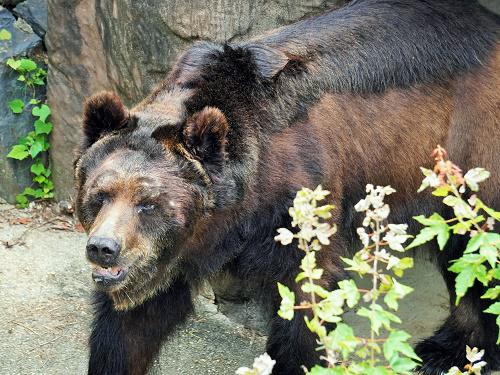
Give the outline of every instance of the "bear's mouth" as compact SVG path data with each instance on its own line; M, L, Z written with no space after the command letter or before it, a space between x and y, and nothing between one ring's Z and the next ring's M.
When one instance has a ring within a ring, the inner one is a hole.
M116 285L124 280L127 274L127 270L123 267L117 266L109 267L105 267L93 265L92 270L92 278L94 282L98 288L106 289Z

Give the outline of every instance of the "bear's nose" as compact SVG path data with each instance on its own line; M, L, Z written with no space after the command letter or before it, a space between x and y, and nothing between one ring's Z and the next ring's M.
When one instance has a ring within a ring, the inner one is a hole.
M91 236L89 239L86 247L87 257L90 261L106 267L113 266L120 252L121 248L119 244L112 238Z

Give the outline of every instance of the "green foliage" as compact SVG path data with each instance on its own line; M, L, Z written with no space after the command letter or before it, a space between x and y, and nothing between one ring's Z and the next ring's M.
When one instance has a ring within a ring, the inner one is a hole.
M286 246L298 240L298 247L305 252L296 281L308 299L297 304L293 286L286 286L278 283L278 290L282 300L278 313L283 319L292 320L297 309L311 312L303 318L309 330L318 336L319 349L325 352L322 356L328 367L317 365L305 372L314 375L371 375L411 374L420 360L408 342L410 335L404 331L394 328L392 324L401 322L398 316L389 310L398 311L399 301L412 291L411 287L402 284L396 279L402 276L405 270L413 267L413 259L409 257L397 257L389 251L401 253L436 239L439 247L443 251L451 234L470 235L470 239L462 257L454 261L448 270L457 273L456 284L457 304L475 282L490 286L481 298L497 301L500 296L500 272L499 261L500 235L493 232L495 221L500 221L500 213L487 206L474 194L467 201L463 196L467 189L473 192L479 191L479 184L489 177L489 172L482 168L474 168L463 176L460 169L445 158L447 152L438 146L434 153L437 164L434 170L421 168L425 177L418 191L422 191L429 187L434 188L432 195L443 198L443 203L453 208L454 217L447 220L435 213L428 217L421 215L414 218L424 227L406 248L402 246L411 236L406 234L407 224L386 224L390 208L384 201L385 196L395 192L390 186L382 187L369 184L366 188L367 196L355 205L355 210L364 213L363 227L357 228L357 233L364 247L351 258L341 258L348 265L345 269L371 278L372 286L369 290L358 288L354 280L344 280L338 283L338 289L329 292L320 285L324 270L317 268L316 255L322 246L330 243L329 239L335 232L335 226L328 223L333 205L317 206L329 193L319 186L313 191L306 188L299 191L289 212L292 218L292 227L299 229L297 234L285 228L279 228L275 240ZM466 357L470 363L464 367L465 373L457 367L451 368L446 375L481 374L481 370L486 364L482 359L484 351L466 346ZM341 319L345 306L357 309L356 314L369 320L370 326L370 337L360 337ZM484 312L497 315L497 323L500 328L500 302L495 302ZM240 372L246 375L269 375L270 369L260 372L255 365L251 372ZM336 328L329 332L325 326L327 322L336 324Z
M362 227L357 230L364 247L351 258L342 258L347 265L346 269L364 276L369 275L372 281L372 288L368 290L358 288L354 280L344 280L338 283L338 289L330 291L323 288L321 279L324 270L317 268L316 255L322 246L330 243L329 239L335 232L335 227L328 222L331 217L332 205L318 205L329 193L320 186L314 190L304 189L298 192L293 206L289 211L292 218L292 227L299 229L296 233L281 227L275 239L285 245L297 239L299 248L305 252L300 266L301 272L295 277L301 289L309 298L296 305L296 294L288 287L278 283L278 288L282 301L278 314L285 319L292 320L296 310L307 310L312 314L304 316L305 322L310 331L318 335L319 349L324 351L327 367L315 366L307 372L314 375L329 374L410 374L420 360L408 342L410 335L402 330L396 329L391 325L402 322L397 315L389 310L397 311L399 306L398 301L411 292L411 288L397 281L406 269L411 268L413 264L412 258L407 257L399 258L389 252L404 252L403 244L410 236L406 234L407 225L403 224L387 224L386 220L390 212L389 206L383 202L385 196L395 192L390 186L383 187L367 185L367 196L355 206L356 211L365 213L365 219ZM356 335L353 328L344 322L342 316L345 308L357 308L357 315L364 317L370 322L370 337L361 337ZM336 323L336 328L329 333L325 325L327 323Z
M53 126L48 120L51 113L49 106L41 103L34 97L29 100L27 104L21 99L15 99L7 103L13 114L21 114L29 105L31 108L31 113L34 118L33 130L18 140L18 144L14 145L6 157L18 160L31 159L32 163L30 170L33 175L33 185L24 189L25 190L16 196L16 201L20 207L26 207L29 202L29 198L36 199L49 199L53 197L53 190L54 186L51 177L51 171L50 167L44 164L44 156L51 146L48 137L52 130ZM35 86L44 85L44 79L46 75L46 71L38 66L33 60L25 58L16 60L11 58L6 61L7 65L18 73L18 81L22 82L25 87L33 89L33 96Z
M8 30L4 29L0 29L0 41L7 41L11 40L12 36L11 34Z
M46 70L39 67L34 60L28 58L24 58L18 59L10 58L5 62L9 67L18 73L18 77L17 80L23 83L27 88L31 88L33 91L35 86L43 86L45 83L45 78L47 74Z
M489 207L474 194L479 191L479 184L489 178L490 173L483 168L473 168L463 175L460 168L447 159L446 151L439 146L433 153L436 161L436 165L433 170L422 169L425 176L419 191L422 191L429 187L434 189L432 194L443 198L443 203L453 209L454 217L448 220L435 213L428 218L421 216L414 217L424 227L407 248L419 246L436 238L440 249L444 248L451 233L470 237L463 255L459 259L453 260L449 270L457 274L455 281L456 305L468 291L477 281L486 287L500 280L500 234L493 232L495 223L500 221L500 213ZM496 300L500 293L500 286L495 286L488 289L482 298ZM488 308L485 312L497 315L497 323L500 328L500 303L496 302ZM469 199L465 199L464 195L469 190L472 194ZM500 343L500 330L497 343Z

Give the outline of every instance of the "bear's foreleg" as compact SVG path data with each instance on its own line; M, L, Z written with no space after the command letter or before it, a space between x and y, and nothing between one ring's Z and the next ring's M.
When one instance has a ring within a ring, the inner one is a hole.
M162 343L170 332L192 312L193 308L190 289L189 285L182 281L175 281L167 291L160 292L154 297L133 309L126 311L116 311L111 300L105 292L96 292L94 296L95 311L91 334L89 339L90 353L88 375L144 375L159 351Z

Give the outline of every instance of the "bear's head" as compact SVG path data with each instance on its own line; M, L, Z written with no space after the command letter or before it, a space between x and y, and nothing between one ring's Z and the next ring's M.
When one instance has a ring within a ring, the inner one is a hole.
M115 94L105 92L92 96L85 105L83 125L83 140L78 158L75 164L75 174L77 182L77 211L79 218L89 237L86 249L87 257L92 266L93 279L98 288L109 293L118 309L127 309L142 302L162 288L167 288L169 284L178 274L179 265L182 260L182 246L192 235L197 224L209 215L214 205L214 185L223 172L226 158L225 148L228 125L224 115L218 108L207 106L186 117L177 105L158 105L158 101L137 111L129 112ZM173 97L169 97L168 103L174 103ZM175 98L183 93L174 93Z

